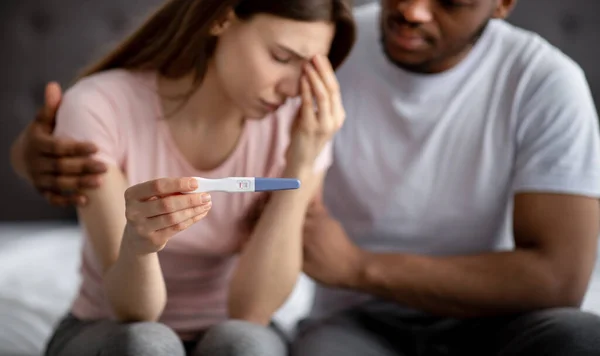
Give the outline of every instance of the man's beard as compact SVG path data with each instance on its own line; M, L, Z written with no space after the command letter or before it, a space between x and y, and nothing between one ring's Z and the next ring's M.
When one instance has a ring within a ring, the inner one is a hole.
M441 55L420 63L406 63L395 60L389 52L387 48L383 21L381 22L380 31L380 45L385 55L389 61L399 68L411 72L423 74L429 74L435 71L432 69L446 60L457 56L466 51L470 51L479 40L489 25L490 19L488 18L468 40L461 42L461 44L453 47L447 52Z

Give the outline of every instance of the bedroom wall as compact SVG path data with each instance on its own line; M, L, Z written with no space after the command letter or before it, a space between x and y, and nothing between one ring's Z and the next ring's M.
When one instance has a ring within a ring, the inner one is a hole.
M8 154L10 145L16 136L34 116L36 109L42 104L44 84L51 80L57 80L65 87L82 66L105 51L109 45L122 36L141 21L150 9L163 0L114 0L92 1L70 0L21 0L17 1L3 1L0 5L0 32L3 46L0 61L0 179L0 221L20 220L63 219L73 218L73 211L51 207L28 186L14 176L10 168ZM584 0L527 0L519 3L510 21L541 34L579 62L587 73L598 107L600 107L600 47L596 38L600 33L600 23L596 22L596 17L600 12L600 1ZM356 4L366 3L370 0L357 0Z

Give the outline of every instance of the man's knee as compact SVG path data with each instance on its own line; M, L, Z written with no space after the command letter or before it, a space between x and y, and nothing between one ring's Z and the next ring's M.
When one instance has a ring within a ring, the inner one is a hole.
M185 356L185 351L182 343L180 339L174 331L165 325L159 323L147 322L134 323L119 325L107 340L101 354L103 356L136 356L140 355L157 356Z
M534 313L527 317L527 325L521 334L525 343L531 340L531 350L525 350L517 354L530 354L529 352L547 355L578 355L582 356L593 355L598 355L600 351L600 316L574 309L553 309Z
M341 355L354 356L352 355L371 356L403 356L404 354L389 345L386 341L385 336L373 331L369 330L368 326L360 323L350 313L340 315L321 321L316 321L306 322L300 327L300 331L292 344L290 355L295 356L318 356Z
M232 320L220 324L210 328L202 339L194 356L284 356L287 352L287 346L285 340L274 329L243 321L236 320Z

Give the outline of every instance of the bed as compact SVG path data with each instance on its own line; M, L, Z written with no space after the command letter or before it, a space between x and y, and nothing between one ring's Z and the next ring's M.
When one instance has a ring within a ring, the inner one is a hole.
M74 223L46 222L42 223L0 223L0 356L36 356L40 355L54 325L68 308L77 288L79 280L78 272L81 237L79 227ZM293 326L290 321L306 312L310 305L308 301L313 287L306 278L302 278L299 285L290 299L278 313L276 317L288 332L293 332ZM600 313L600 261L596 266L594 276L584 305L584 309Z
M79 226L74 223L60 222L47 222L45 223L0 223L0 356L39 356L54 326L67 310L77 290L79 281L79 252L82 240ZM310 307L310 298L313 288L312 283L303 275L296 289L285 305L277 312L276 319L285 331L293 333L295 325L292 321L307 312Z
M0 75L3 79L0 97L0 111L4 120L0 120L0 171L2 179L0 209L0 239L0 356L38 356L54 324L66 311L77 288L80 239L78 227L72 223L46 222L27 225L8 222L20 220L59 219L73 217L72 213L49 207L31 187L14 176L8 161L9 145L26 124L32 120L43 99L43 88L46 82L56 79L65 87L85 64L105 51L109 45L140 23L150 9L160 4L165 0L122 1L118 0L92 1L62 0L23 0L19 1L5 1L0 4L0 31L4 36L3 48L10 56L0 56ZM520 1L509 21L537 32L563 50L582 66L586 73L598 107L600 107L600 67L598 63L600 48L597 44L598 23L595 16L600 10L600 1L578 0L571 1L549 0ZM301 314L308 306L302 303L305 293L310 293L310 286L305 279L281 313L282 324L297 314ZM584 308L600 312L600 268L598 265ZM376 0L355 0L357 5ZM545 16L539 16L542 8Z

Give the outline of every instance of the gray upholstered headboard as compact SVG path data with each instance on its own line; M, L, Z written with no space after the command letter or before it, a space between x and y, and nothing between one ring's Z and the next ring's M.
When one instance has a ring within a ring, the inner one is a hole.
M30 220L74 217L73 211L51 207L33 190L14 175L10 168L8 155L11 142L22 129L34 116L36 110L42 103L45 82L55 80L65 86L71 83L75 75L92 60L102 55L111 45L140 23L155 6L164 0L104 0L100 1L80 0L21 0L16 1L3 1L0 6L0 33L2 38L3 50L0 59L0 151L0 177L2 181L0 188L0 220Z
M8 155L10 144L17 134L34 116L35 110L42 103L44 83L54 79L66 86L83 66L106 50L108 46L141 21L151 9L163 0L107 0L99 1L65 0L21 0L16 1L5 1L0 4L0 31L3 47L0 65L0 150L4 152L0 156L0 220L26 220L60 218L73 218L73 211L50 207L28 186L15 177L10 169ZM577 61L585 70L595 96L597 105L600 109L600 44L596 38L600 33L600 25L596 18L600 11L600 0L521 0L510 21L541 34ZM370 0L356 0L357 5Z

